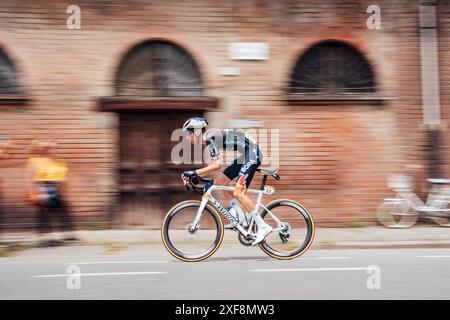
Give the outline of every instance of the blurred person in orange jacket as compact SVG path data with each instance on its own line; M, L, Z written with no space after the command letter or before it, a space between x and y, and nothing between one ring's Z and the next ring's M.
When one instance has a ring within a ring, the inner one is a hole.
M55 156L54 151L58 143L54 140L35 140L32 145L32 154L29 158L26 167L26 174L28 201L35 205L39 208L38 213L38 225L42 243L48 245L55 245L60 242L54 239L46 240L42 240L46 235L52 231L52 224L57 223L61 231L66 232L62 242L73 242L78 240L73 234L73 226L71 217L64 199L64 190L68 169L66 162L62 158Z

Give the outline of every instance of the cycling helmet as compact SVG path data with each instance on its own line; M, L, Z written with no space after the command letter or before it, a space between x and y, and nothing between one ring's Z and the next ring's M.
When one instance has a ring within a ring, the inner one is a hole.
M207 127L208 123L205 118L199 117L193 117L195 118L191 118L186 121L183 126L183 132L186 133L190 133L194 132L195 129L203 129Z

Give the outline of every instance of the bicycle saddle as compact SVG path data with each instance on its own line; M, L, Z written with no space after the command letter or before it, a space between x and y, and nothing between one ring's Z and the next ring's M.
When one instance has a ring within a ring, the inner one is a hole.
M432 178L428 178L427 181L433 184L450 184L450 179L446 179Z
M278 170L278 168L274 167L268 167L266 168L259 168L255 171L257 171L264 175L274 175Z

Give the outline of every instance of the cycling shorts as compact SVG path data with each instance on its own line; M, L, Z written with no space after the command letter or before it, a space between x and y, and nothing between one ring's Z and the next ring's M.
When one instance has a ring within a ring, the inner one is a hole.
M262 154L258 148L253 151L249 151L235 159L222 173L231 180L236 179L237 183L244 185L248 188L253 178L257 168L261 165L262 159Z

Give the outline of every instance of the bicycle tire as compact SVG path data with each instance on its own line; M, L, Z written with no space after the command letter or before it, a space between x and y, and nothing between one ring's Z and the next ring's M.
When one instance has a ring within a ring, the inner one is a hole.
M206 259L215 253L222 243L224 234L224 227L221 218L215 209L207 203L203 213L208 212L211 216L216 224L217 235L212 246L204 253L200 255L191 255L183 253L174 246L169 235L170 223L175 215L180 213L183 209L191 207L199 207L202 201L194 200L187 200L177 204L170 209L163 220L161 231L162 242L166 249L171 255L180 260L186 262L198 262Z
M405 201L383 201L378 207L376 211L376 216L379 223L384 226L388 228L393 228L402 229L409 228L415 225L419 217L419 213L409 206L409 204ZM397 217L396 213L400 213L398 216L401 218L395 218Z
M302 255L309 249L313 242L315 234L315 228L314 221L312 216L306 208L301 204L295 201L288 199L279 199L271 202L265 207L270 210L276 207L283 206L288 206L295 209L302 215L306 222L307 228L307 235L304 240L300 247L296 249L291 251L291 253L287 254L282 253L270 247L270 245L265 241L261 242L259 246L266 254L273 258L281 260L288 260L296 258ZM260 212L261 217L264 219L268 212L263 208Z
M432 221L440 226L445 227L450 227L450 216L446 215L448 216L442 217L432 216L431 219ZM442 209L450 209L450 203L446 203L445 207Z

